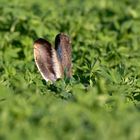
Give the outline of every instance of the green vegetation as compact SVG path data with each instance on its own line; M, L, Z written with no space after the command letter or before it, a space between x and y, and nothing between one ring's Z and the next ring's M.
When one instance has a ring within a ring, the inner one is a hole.
M72 1L64 0L45 0L10 0L0 0L0 140L89 140L140 140L140 45L140 0L70 0ZM67 79L62 79L58 81L53 85L45 82L42 78L35 65L33 55L33 41L40 37L45 38L54 43L55 35L60 32L64 32L70 36L72 41L73 55L73 78L69 80Z

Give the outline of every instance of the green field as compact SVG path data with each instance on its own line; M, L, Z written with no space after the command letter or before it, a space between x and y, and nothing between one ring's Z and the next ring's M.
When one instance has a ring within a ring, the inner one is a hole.
M140 0L58 0L8 0L0 0L0 140L140 140ZM33 56L33 41L40 37L47 39L53 44L56 34L63 32L71 37L72 43L73 76L70 80L65 78L55 82L54 84L47 83L42 78L36 67Z

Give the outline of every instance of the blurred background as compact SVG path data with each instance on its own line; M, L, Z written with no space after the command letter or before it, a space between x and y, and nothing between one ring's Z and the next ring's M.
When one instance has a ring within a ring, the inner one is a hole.
M140 140L140 123L139 119L140 115L140 37L140 0L70 0L72 1L64 0L39 0L41 1L33 0L0 0L0 140L58 140L94 140ZM63 32L71 37L72 45L73 78L69 80L65 78L58 81L52 85L43 80L35 65L33 55L33 41L41 37L46 39L54 45L54 38L59 32Z

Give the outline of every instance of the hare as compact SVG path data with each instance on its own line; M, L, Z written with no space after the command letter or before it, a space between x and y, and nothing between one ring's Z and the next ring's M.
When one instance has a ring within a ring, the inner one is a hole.
M53 46L46 40L41 38L37 39L34 43L34 57L36 65L42 76L46 81L50 81L53 82L60 78L64 77L64 75L69 78L72 76L72 72L71 55L71 42L69 37L63 33L59 33L55 38L55 47L51 47Z

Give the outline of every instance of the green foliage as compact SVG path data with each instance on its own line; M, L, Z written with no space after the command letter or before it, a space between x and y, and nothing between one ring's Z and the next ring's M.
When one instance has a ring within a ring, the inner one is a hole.
M140 84L140 5L140 0L100 0L96 1L84 0L58 0L44 0L40 1L34 0L26 1L28 0L1 0L0 3L0 75L0 139L3 140L53 140L107 140L139 140L140 138ZM64 32L71 36L73 52L73 77L70 79L62 79L53 84L47 83L43 80L35 65L33 57L33 41L40 37L46 38L53 43L55 35L60 32Z

